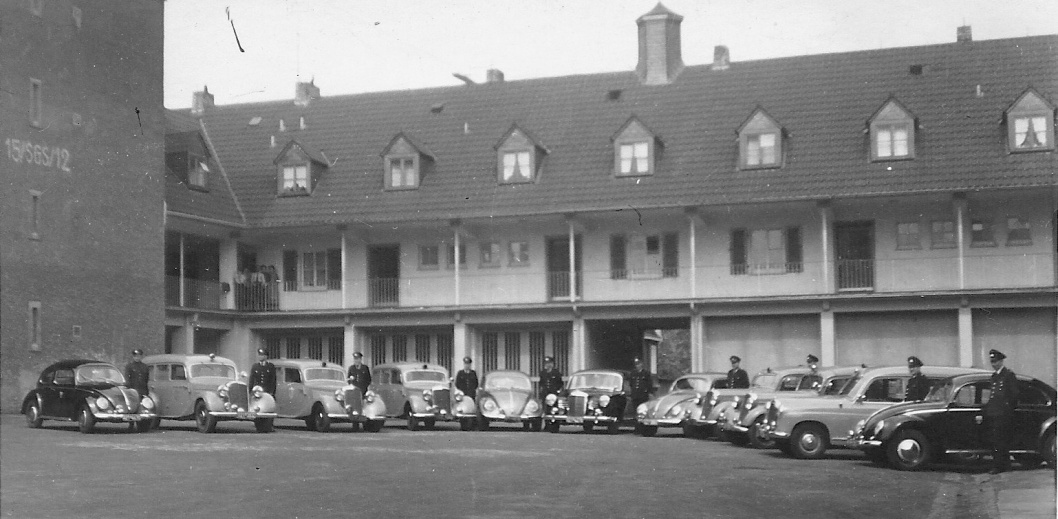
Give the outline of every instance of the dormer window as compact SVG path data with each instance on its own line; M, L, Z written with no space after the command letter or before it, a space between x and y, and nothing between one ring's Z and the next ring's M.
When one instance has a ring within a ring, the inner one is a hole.
M281 194L308 194L309 190L308 165L291 165L282 167Z
M762 109L758 107L738 130L740 153L740 169L772 168L781 166L782 160L782 127Z
M631 116L612 137L614 144L614 174L619 177L652 175L655 169L658 146L660 142L655 133L647 127L637 117Z
M875 161L898 160L914 158L915 129L916 125L914 116L895 99L890 99L869 119L869 129L871 144L871 160Z
M291 140L282 149L274 161L277 167L278 192L279 196L303 196L311 194L322 173L328 165L326 157L319 151L296 140Z
M502 184L513 184L534 182L540 169L540 163L548 150L529 134L516 125L512 125L496 146L497 154L497 162L498 182Z
M188 176L188 186L202 190L208 190L208 178L210 170L208 162L205 158L191 155L189 159Z
M1034 90L1028 90L1022 94L1006 112L1006 121L1008 129L1008 146L1011 152L1029 152L1055 150L1054 107Z
M400 133L391 140L382 153L385 175L385 189L390 190L418 189L424 165L435 161L434 155L422 145L406 134Z

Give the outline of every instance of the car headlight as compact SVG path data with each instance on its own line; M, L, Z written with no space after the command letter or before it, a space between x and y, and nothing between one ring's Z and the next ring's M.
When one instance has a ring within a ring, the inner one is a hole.
M364 398L366 402L370 403L374 401L376 397L375 393L371 391L369 391L365 394Z
M483 403L483 409L487 412L492 412L496 411L498 407L495 401L491 399L486 399Z
M746 396L744 405L745 409L752 409L753 405L755 404L757 399L756 395L751 394Z
M639 416L646 416L648 412L648 407L647 403L643 403L636 407L636 414Z
M669 416L679 416L679 415L682 411L682 407L678 404L672 407L668 413Z
M538 403L534 400L530 400L525 407L525 413L534 413L538 411L540 407Z
M143 397L141 400L141 406L145 409L150 410L154 408L155 404L150 397Z
M222 398L228 398L228 391L227 386L223 385L222 385L218 387L217 391L218 395Z
M610 396L608 395L601 395L598 400L599 404L601 407L605 407L609 405L610 401Z
M740 406L742 401L742 397L738 396L737 395L734 399L734 401L733 405L736 407Z
M694 404L697 406L702 404L705 401L702 395L698 394L697 394L694 400Z
M423 390L423 397L427 402L431 402L432 400L432 391L430 390Z
M553 394L548 394L545 398L545 404L549 406L554 406L556 403L558 399L557 395Z
M884 420L879 420L872 430L872 435L875 437L880 436L884 428L885 424Z
M252 389L252 391L254 398L260 398L262 397L264 392L263 387L259 386L260 385L255 385Z
M336 401L340 402L344 402L344 391L340 389L336 390L335 390L334 394Z
M866 419L864 419L857 422L853 429L854 432L863 432L864 427L866 423Z
M102 411L110 408L111 404L109 400L105 397L98 397L95 402L96 406Z
M464 396L463 392L459 390L457 390L454 395L454 400L458 402L462 400Z

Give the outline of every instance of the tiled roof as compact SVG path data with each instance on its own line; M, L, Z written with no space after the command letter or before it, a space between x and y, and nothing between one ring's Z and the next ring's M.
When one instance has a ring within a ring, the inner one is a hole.
M721 71L705 66L688 66L671 85L643 86L632 71L415 90L326 97L299 108L290 101L218 106L205 114L205 125L251 226L422 220L557 213L624 208L670 207L870 196L885 194L1055 186L1058 161L1054 152L1008 154L1003 111L1030 86L1054 104L1058 99L1058 35L1054 35L738 62ZM866 127L868 119L891 95L919 119L914 160L870 163ZM739 170L736 130L758 106L783 124L785 163L781 169ZM614 178L612 136L633 114L665 140L653 177ZM292 137L325 153L331 162L310 197L276 197L274 157ZM536 183L503 185L496 183L496 142L515 122L549 147ZM437 157L417 190L385 191L380 153L402 131L414 136ZM910 65L922 65L922 74L910 74ZM305 116L305 130L291 122ZM287 132L279 133L279 119L285 119ZM248 125L253 117L262 117L260 124Z
M190 188L177 173L167 170L165 192L166 207L168 211L198 216L238 225L246 223L240 213L232 192L215 158L211 158L209 162L211 169L208 180L208 192ZM190 138L201 138L199 121L182 112L166 110L166 119L167 127L166 144L167 150L176 145L186 146L186 140Z

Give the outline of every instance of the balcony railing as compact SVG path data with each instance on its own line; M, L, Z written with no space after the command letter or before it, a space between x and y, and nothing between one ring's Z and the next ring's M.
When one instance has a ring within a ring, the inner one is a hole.
M548 273L549 297L553 299L568 299L570 295L570 272L553 271ZM575 295L580 296L581 294L583 272L576 272L576 288Z
M237 283L234 285L235 293L235 306L237 310L252 311L273 311L279 309L279 294L280 282L272 281L274 282L265 282Z
M857 259L853 260L836 260L838 287L839 290L870 290L874 288L874 281L875 261L870 259Z
M373 307L391 307L399 305L399 290L400 278L373 278L368 280L369 294L369 305Z
M219 309L222 291L220 282L185 278L182 279L178 276L166 276L166 304L170 306L205 309ZM183 284L183 301L181 301L181 284Z

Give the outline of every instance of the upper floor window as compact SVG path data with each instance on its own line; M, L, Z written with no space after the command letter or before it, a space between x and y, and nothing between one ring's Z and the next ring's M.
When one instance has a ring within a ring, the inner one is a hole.
M1022 94L1014 104L1007 110L1006 119L1008 130L1008 147L1013 152L1025 152L1054 150L1054 107L1035 91L1030 89Z
M439 265L439 249L438 245L435 244L431 245L419 245L419 268L423 270L430 270L437 269Z
M527 242L510 242L508 249L508 260L509 266L529 266L529 251Z
M327 158L319 151L296 140L291 140L281 150L274 161L278 169L278 191L281 196L294 196L311 194L322 172L329 164Z
M1007 228L1008 232L1006 246L1015 246L1032 245L1032 240L1030 222L1021 218L1007 218Z
M672 233L657 235L644 235L636 233L631 235L617 234L611 236L610 245L610 279L677 277L679 269L678 260L678 234Z
M800 227L789 227L784 229L732 229L731 234L730 254L731 274L735 275L750 274L773 274L803 272L803 265Z
M204 190L208 189L208 176L210 169L207 160L201 157L193 156L189 156L188 181L188 185L192 187Z
M447 244L447 268L453 268L456 262L456 247L452 244ZM459 264L461 268L466 268L466 249L465 244L461 243L458 249L459 253Z
M500 263L500 244L496 242L483 242L479 244L480 250L480 267L497 267Z
M897 224L897 250L904 250L921 249L919 222L903 222Z
M413 188L418 186L418 172L416 167L414 158L407 157L405 158L389 158L389 173L387 185L388 188Z
M650 175L654 173L658 141L655 134L634 116L621 126L612 138L614 142L615 165L614 172L616 176L635 176Z
M971 222L971 246L978 247L990 247L995 245L993 229L993 225L990 220L982 219L973 219Z
M777 167L781 165L782 159L782 127L762 109L758 108L743 124L738 130L740 149L740 167L744 169L765 168Z
M308 165L298 165L296 166L285 166L282 168L281 189L282 194L309 194L309 186Z
M513 184L534 182L540 170L540 162L548 151L534 138L516 125L512 125L496 146L497 154L497 162L498 182L502 184Z
M329 249L324 251L315 251L303 252L301 256L301 284L303 288L311 290L336 290L341 289L341 249Z
M872 116L869 122L869 128L871 140L871 159L877 161L907 159L914 158L914 147L916 123L914 116L895 99L890 99Z
M424 168L436 160L433 154L422 145L403 132L396 135L385 148L382 153L384 163L385 189L390 190L396 190L417 189L420 184Z
M957 244L956 240L955 223L950 220L944 220L940 221L933 221L931 225L931 246L933 249L954 248Z

